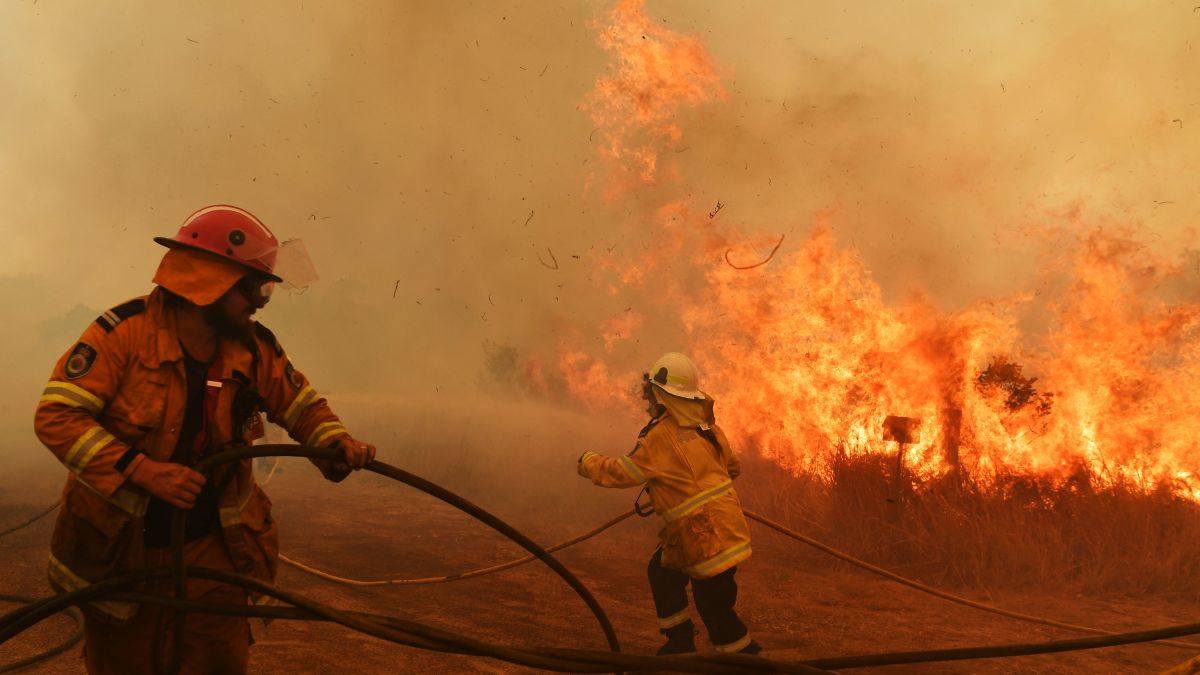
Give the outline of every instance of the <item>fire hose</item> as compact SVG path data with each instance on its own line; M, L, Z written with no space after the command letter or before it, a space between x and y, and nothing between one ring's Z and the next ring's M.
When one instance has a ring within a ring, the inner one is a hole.
M31 525L52 512L59 507L60 502L55 502L55 503L37 515L27 520L20 524L10 528L0 533L0 538Z
M23 658L8 664L0 665L0 673L14 672L48 659L71 648L83 638L83 617L77 608L71 607L66 612L75 624L75 629L69 637L61 643L33 656ZM18 595L0 594L0 601L29 605L37 602L37 599Z
M0 645L40 621L73 605L101 598L158 604L174 608L181 623L189 610L258 617L332 621L379 638L415 647L455 653L488 656L530 667L581 672L607 672L617 668L652 668L705 673L746 672L823 672L827 669L1049 653L1121 645L1200 633L1200 624L1177 625L1154 630L1120 634L1043 619L998 609L935 589L868 564L752 512L746 515L777 531L858 566L924 592L985 611L1062 628L1101 633L1103 637L1023 644L866 655L788 662L743 655L723 655L656 657L621 654L611 625L589 592L550 554L481 508L423 479L380 462L373 462L366 468L418 488L466 512L505 534L535 555L458 575L409 582L431 583L479 576L540 559L568 581L597 617L613 651L606 652L545 647L516 648L486 643L399 618L340 611L242 575L202 568L182 567L182 536L183 512L177 512L172 531L176 556L174 567L144 571L98 582L82 590L31 603L0 618ZM294 606L287 608L217 605L187 601L183 591L175 598L121 592L150 579L172 576L180 592L188 575L217 580L268 595ZM220 463L261 456L297 456L336 459L336 451L288 445L263 445L224 452L207 459L198 469L205 473ZM584 534L550 548L555 551L594 536L633 515L631 510ZM4 673L30 664L30 658L1 668ZM397 581L358 582L384 586ZM68 649L78 637L52 653ZM35 661L54 655L48 653L31 658ZM172 663L177 665L178 648Z
M366 467L371 471L414 487L463 511L505 535L537 557L567 582L584 601L599 623L612 652L621 651L615 631L597 600L569 570L533 541L495 516L454 493L413 474L380 462L373 462ZM267 444L228 450L202 460L195 469L208 476L216 466L230 462L262 456L298 456L338 461L342 456L339 449ZM186 512L176 509L172 524L173 575L177 599L186 599L186 574L183 563L183 546ZM174 641L170 673L176 673L183 644L185 609L176 609L175 617Z
M520 544L563 578L587 605L600 624L611 652L545 647L519 648L485 642L400 618L344 612L246 576L225 571L183 566L182 558L185 512L176 510L172 523L172 566L140 571L96 582L84 588L26 605L0 617L0 645L42 620L69 607L103 598L159 604L174 609L175 617L169 672L177 674L187 612L192 611L219 612L251 617L313 619L331 621L372 636L410 646L448 652L491 657L530 667L569 672L619 672L625 669L665 669L683 672L708 673L763 672L818 673L825 671L804 664L775 661L750 655L644 656L620 653L616 634L597 600L570 571L533 541L488 512L461 497L426 480L376 460L364 468L412 486L463 511ZM220 581L281 600L293 606L290 612L255 606L216 605L186 600L186 581L189 576ZM290 445L261 445L224 451L200 461L195 470L208 476L220 464L263 456L288 456L332 460L341 459L339 450ZM174 598L125 593L148 580L172 578L176 592Z
M0 665L0 673L14 672L49 659L75 646L83 637L83 620L79 610L73 607L68 610L68 614L75 623L75 629L69 637L59 644L29 657L20 659L8 664ZM17 525L0 532L0 538L29 526L47 516L58 508L61 502L56 502L40 513ZM37 601L32 598L7 594L0 594L0 601L26 604Z
M655 657L606 652L544 647L504 648L398 618L355 612L343 612L241 575L202 568L187 568L187 574L243 586L295 605L295 608L221 605L138 594L119 594L114 592L149 579L166 577L172 572L164 568L110 579L68 595L53 597L17 611L29 626L73 604L103 598L150 603L191 610L259 618L331 621L400 644L450 653L491 656L521 665L577 672L610 672L613 666L704 673L764 672L823 673L829 670L900 664L1041 654L1122 645L1200 633L1200 624L1188 624L1134 633L1038 643L836 657L792 663L742 655ZM0 645L28 626L14 626L9 615L0 618Z
M536 556L532 555L495 565L446 576L405 579L383 580L358 580L337 576L297 561L280 554L280 560L291 566L318 577L344 585L363 587L372 587L394 585L419 585L457 581L487 575L516 567L537 560ZM545 548L546 553L552 553L569 547L593 537L634 515L633 509L619 515L599 526L581 535Z
M930 595L979 610L1019 620L1080 632L1110 636L1119 634L1112 631L1064 622L1009 610L985 604L923 584L862 560L776 522L749 509L742 509L745 516L795 540L799 541L864 570ZM528 556L492 566L440 577L382 580L360 580L338 576L292 559L280 554L280 560L291 566L313 575L339 584L364 587L395 585L416 585L451 582L490 574L532 562L537 557ZM546 552L554 552L588 540L636 514L637 508L628 510L585 533L546 548ZM1192 650L1200 649L1200 643L1163 640L1160 644Z
M865 570L933 596L980 610L1023 621L1041 624L1081 632L1110 636L1119 634L1101 629L1055 621L1051 619L1011 611L981 603L922 584L861 560L775 522L756 513L745 511L747 516L785 535L814 547L828 554ZM1192 650L1200 649L1200 643L1169 641L1162 641L1161 644Z

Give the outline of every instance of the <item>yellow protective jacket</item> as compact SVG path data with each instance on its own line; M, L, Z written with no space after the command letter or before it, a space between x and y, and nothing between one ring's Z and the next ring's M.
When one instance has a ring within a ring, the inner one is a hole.
M715 576L751 556L749 531L732 481L740 472L740 465L724 433L713 423L711 398L704 402L705 420L693 426L682 426L671 413L665 411L650 422L641 433L634 450L618 459L588 452L579 459L578 472L598 485L606 487L632 487L646 485L654 510L667 521L659 534L662 566L681 571L696 579Z
M187 399L185 366L173 312L164 305L165 295L158 290L109 310L88 327L76 345L58 361L34 414L36 435L70 471L50 547L49 579L59 592L75 591L104 578L139 568L143 562L142 521L151 497L126 478L145 457L169 462L181 430ZM262 436L261 410L300 444L327 446L350 434L292 363L269 330L259 324L247 342L223 339L220 349L221 377L219 383L209 378L209 391L217 387L215 411L206 421L212 449L248 443ZM277 567L278 539L267 496L254 482L251 459L218 468L212 479L228 485L218 497L221 533L237 570L273 584ZM92 607L111 619L129 619L137 605L101 601ZM315 462L330 481L346 477L324 462Z

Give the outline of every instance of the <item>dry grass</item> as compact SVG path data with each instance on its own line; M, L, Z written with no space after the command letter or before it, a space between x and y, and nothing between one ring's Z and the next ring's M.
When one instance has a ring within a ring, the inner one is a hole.
M748 507L779 518L806 533L865 560L929 583L956 588L1066 588L1080 592L1200 597L1200 506L1164 488L1145 492L1122 480L1101 481L1083 472L1063 484L1010 474L986 485L967 479L920 485L905 481L897 491L892 483L891 459L875 456L832 459L828 478L796 477L763 460L751 459L740 491ZM813 554L804 560L844 566L833 559Z
M998 588L1054 588L1086 593L1157 594L1200 599L1200 525L1200 506L1163 489L1147 492L1125 482L1078 473L1071 481L1055 483L1010 474L985 484L967 479L920 485L907 481L897 490L892 477L894 456L831 457L824 476L796 476L747 450L742 453L746 468L737 488L747 506L865 560L934 585L976 591ZM557 407L485 397L455 401L384 400L374 397L335 402L357 434L378 444L382 459L442 484L487 507L525 522L553 521L572 531L605 519L630 506L636 491L600 490L574 474L575 460L584 449L619 455L632 446L637 424L623 425ZM794 558L806 565L846 565L800 544L794 544Z

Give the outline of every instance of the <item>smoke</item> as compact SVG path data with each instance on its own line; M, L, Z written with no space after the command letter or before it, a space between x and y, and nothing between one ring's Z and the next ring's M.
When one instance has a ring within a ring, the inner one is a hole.
M1190 40L1200 16L1186 3L992 4L924 3L648 2L647 14L658 26L706 46L726 95L677 112L680 135L665 151L658 184L608 200L602 135L582 106L612 59L596 41L608 4L513 2L206 3L186 6L25 0L0 6L0 131L0 198L6 207L0 251L0 295L10 321L2 342L8 387L0 398L8 457L59 470L28 430L32 410L52 363L100 311L146 291L161 251L150 238L172 233L187 214L206 203L235 203L257 214L283 238L303 238L322 279L304 292L280 293L262 315L298 365L335 403L365 394L454 406L495 377L497 349L544 355L564 340L597 352L612 349L633 371L681 342L679 317L651 314L637 300L656 294L659 278L611 295L617 270L651 247L664 203L675 201L693 215L717 211L703 240L719 266L725 243L740 262L758 260L785 234L781 255L796 250L822 211L839 243L856 248L889 300L919 292L944 309L1030 288L1042 239L1025 236L1032 224L1125 223L1160 253L1191 248L1200 205L1191 180L1200 161L1200 88Z
M1025 225L1061 219L1058 214L1078 204L1086 222L1122 221L1139 227L1163 251L1194 245L1193 228L1200 210L1189 183L1200 156L1195 134L1200 76L1189 66L1197 14L1185 2L1159 6L1151 13L1132 3L1104 3L1082 7L1035 3L967 4L927 3L867 3L851 9L832 2L746 12L739 6L714 4L685 26L702 34L717 61L728 70L729 103L700 111L686 138L688 186L711 205L719 199L727 205L720 215L752 231L805 232L818 209L836 208L833 226L840 240L860 250L889 299L921 287L947 309L1012 290L1034 271L1030 245L1020 236Z

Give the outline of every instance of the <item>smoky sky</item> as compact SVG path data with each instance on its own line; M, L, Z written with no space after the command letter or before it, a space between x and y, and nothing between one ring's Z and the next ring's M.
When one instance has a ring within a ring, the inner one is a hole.
M1192 249L1200 207L1195 178L1200 162L1200 72L1195 68L1200 15L1188 2L861 2L647 1L646 12L664 27L701 40L718 70L725 96L678 113L683 136L669 151L679 179L650 191L607 200L595 186L604 174L593 122L580 106L613 58L595 43L608 2L238 2L178 3L17 0L0 5L0 199L0 292L8 324L2 338L7 383L0 422L22 439L19 452L36 452L28 421L50 367L100 311L146 291L162 251L150 238L172 234L189 212L211 203L233 203L256 213L283 239L302 238L322 278L305 291L281 292L261 317L319 388L342 396L455 397L475 392L491 344L527 353L575 333L589 346L603 344L597 326L637 300L607 293L600 260L635 249L654 236L650 212L669 196L704 214L721 201L720 224L752 245L785 233L797 246L826 209L839 243L859 250L887 299L919 290L945 309L1025 289L1037 270L1036 242L1022 234L1039 223L1131 227L1157 252ZM647 362L676 344L649 329L631 352Z

